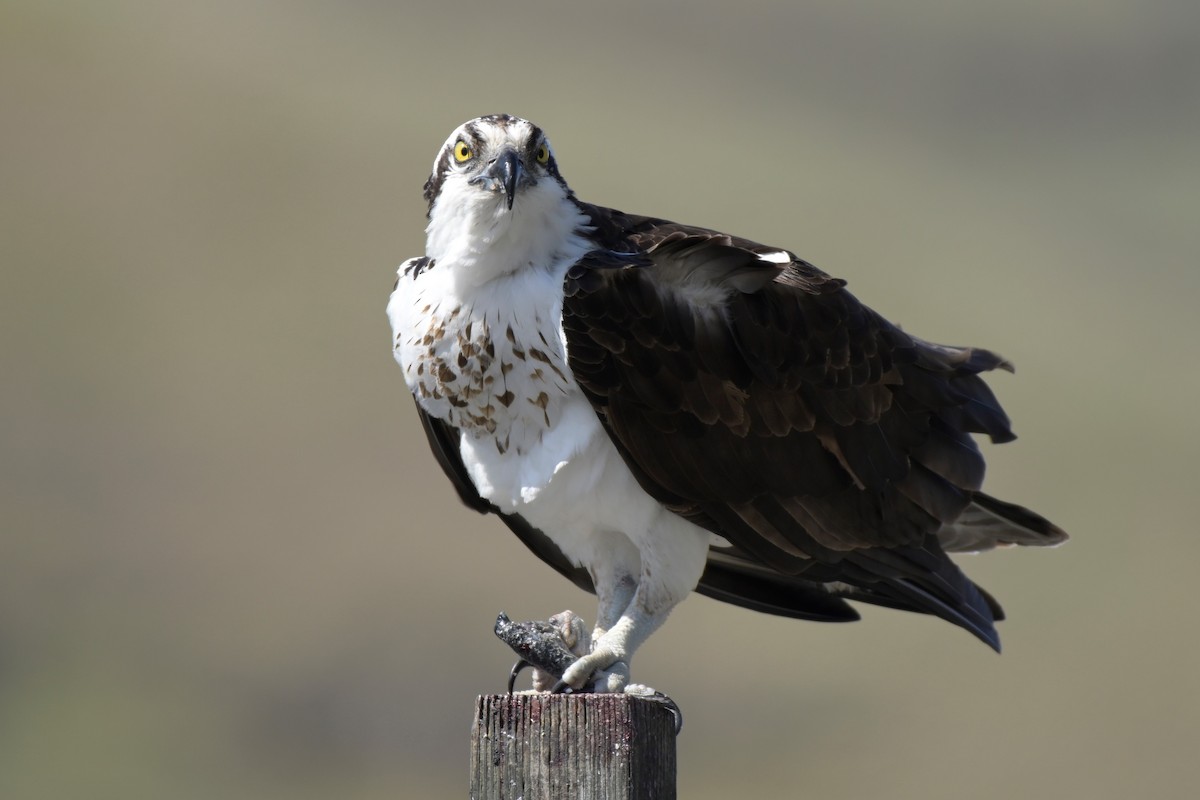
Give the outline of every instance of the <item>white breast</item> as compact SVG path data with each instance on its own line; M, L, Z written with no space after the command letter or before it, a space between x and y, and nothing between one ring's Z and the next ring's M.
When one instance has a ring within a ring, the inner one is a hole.
M526 269L462 291L456 284L447 265L435 264L419 273L401 268L399 282L387 309L393 326L393 349L410 389L426 412L459 428L475 450L525 460L558 427L572 395L583 403L596 426L593 414L570 375L561 327L562 279L573 258L549 270Z
M490 283L485 289L464 296L448 290L436 264L416 278L402 279L388 307L394 330L393 350L410 388L426 411L479 438L490 440L501 454L511 449L523 454L559 418L563 399L571 389L560 322L562 296L560 282L540 271L529 271Z
M528 270L489 282L485 291L457 291L448 271L437 265L415 276L401 267L401 278L387 309L394 330L393 349L410 388L425 411L459 428L462 460L479 494L506 512L519 514L548 534L574 563L594 564L611 557L612 533L620 531L659 571L682 595L690 591L699 575L710 535L666 510L641 489L601 425L595 411L570 374L561 324L562 276L574 257L552 270ZM658 552L669 553L673 568L656 562Z

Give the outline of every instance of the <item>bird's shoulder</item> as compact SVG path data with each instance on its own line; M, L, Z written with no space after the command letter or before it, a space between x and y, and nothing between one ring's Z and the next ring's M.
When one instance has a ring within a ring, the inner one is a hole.
M789 250L717 230L580 202L578 206L588 221L591 239L597 248L581 260L571 275L577 279L585 277L588 271L634 266L657 267L646 279L666 285L687 283L696 287L706 283L747 292L759 291L777 280L796 289L814 294L834 293L846 285L844 280L830 276Z
M889 381L896 363L916 358L916 341L846 291L846 281L829 275L791 251L715 230L586 204L582 208L592 223L595 247L568 270L565 283L564 326L584 388L604 393L601 382L618 378L611 369L589 371L591 365L612 366L612 357L626 367L639 358L644 374L689 381L702 372L740 392L778 390L792 394L804 384L841 388L859 387L864 398L873 392L868 387ZM660 369L651 367L646 359L658 359Z

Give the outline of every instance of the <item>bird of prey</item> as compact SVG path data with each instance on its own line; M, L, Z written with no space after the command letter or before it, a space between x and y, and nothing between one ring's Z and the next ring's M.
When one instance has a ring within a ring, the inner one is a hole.
M403 262L388 307L394 349L435 457L469 508L498 515L536 555L599 599L591 646L562 675L570 688L609 692L643 690L630 682L630 656L691 591L766 613L807 620L844 621L859 617L847 599L933 615L960 626L998 650L999 604L961 572L946 553L1063 542L1067 534L1040 515L983 493L984 462L972 433L1003 443L1014 438L1008 418L980 374L1010 364L987 349L934 344L901 330L852 296L840 281L786 250L719 232L588 204L573 195L542 129L521 117L494 114L465 122L442 145L423 193L428 204L426 254Z

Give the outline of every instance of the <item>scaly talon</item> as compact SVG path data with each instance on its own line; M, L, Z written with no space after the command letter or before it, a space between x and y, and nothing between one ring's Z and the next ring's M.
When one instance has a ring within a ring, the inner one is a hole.
M507 683L507 693L511 696L514 692L515 682L520 673L526 668L534 666L530 662L524 659L519 659L513 666L510 671L509 677Z

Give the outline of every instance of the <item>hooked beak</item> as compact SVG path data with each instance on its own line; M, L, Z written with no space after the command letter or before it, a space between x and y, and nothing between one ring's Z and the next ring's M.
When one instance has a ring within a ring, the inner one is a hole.
M508 211L512 209L518 185L523 175L524 169L519 153L513 148L507 146L499 154L485 169L482 173L471 180L471 184L482 185L489 191L501 191L505 194Z

